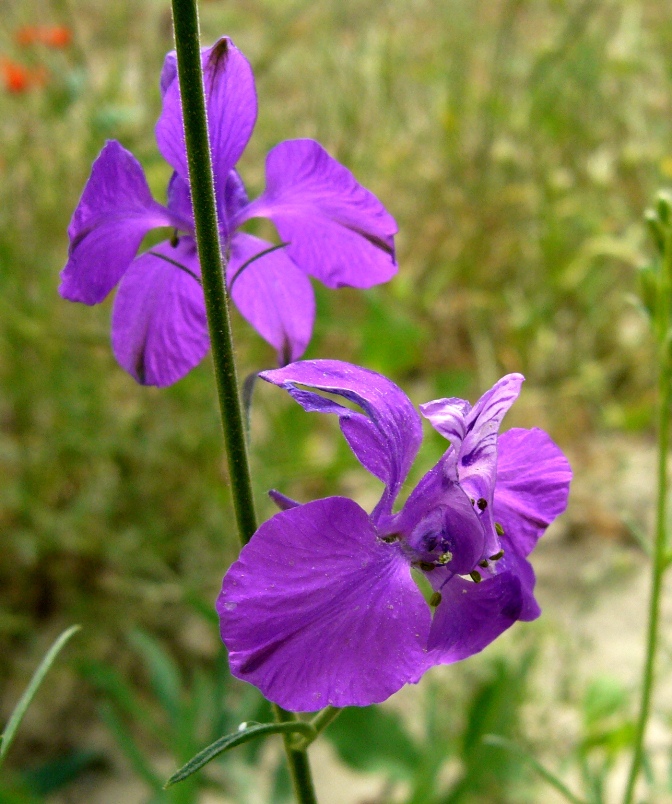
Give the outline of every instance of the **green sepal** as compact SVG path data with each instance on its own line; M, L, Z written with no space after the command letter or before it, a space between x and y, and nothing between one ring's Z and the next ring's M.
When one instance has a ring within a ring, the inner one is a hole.
M198 753L166 781L164 789L187 778L223 752L257 738L273 734L296 733L309 737L314 737L317 731L311 724L301 721L290 721L279 723L245 723L234 733L223 736Z

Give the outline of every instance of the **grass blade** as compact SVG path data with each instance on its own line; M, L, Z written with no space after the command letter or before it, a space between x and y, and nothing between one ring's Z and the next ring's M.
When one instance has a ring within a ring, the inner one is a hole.
M50 648L33 675L26 689L14 709L0 738L0 766L4 760L14 738L17 730L21 723L27 710L46 675L59 653L74 634L82 627L75 624L62 633Z

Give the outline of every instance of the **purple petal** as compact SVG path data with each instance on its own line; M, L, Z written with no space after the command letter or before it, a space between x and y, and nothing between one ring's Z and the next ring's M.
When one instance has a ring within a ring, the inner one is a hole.
M241 155L251 135L256 120L257 104L253 73L248 61L228 37L223 37L213 47L202 50L202 57L210 142L213 164L213 171L217 182L225 182L229 173ZM161 83L164 94L162 112L156 125L156 136L160 152L173 168L184 178L188 178L188 172L179 85L174 54L168 54L162 74Z
M155 227L178 225L174 217L152 198L142 167L132 154L115 141L108 141L93 165L91 173L68 229L70 241L68 261L61 274L60 294L67 299L92 305L101 302L118 282L134 258L145 234Z
M209 343L203 293L199 280L200 272L194 241L188 237L183 237L176 248L166 241L151 249L165 259L149 252L136 259L122 280L114 304L112 320L112 342L115 355L120 364L139 382L146 385L166 386L176 382L198 364L208 350ZM181 264L183 268L176 267L173 262Z
M519 551L513 541L506 536L501 537L501 542L504 554L502 558L490 564L490 571L498 575L510 573L516 576L519 580L521 585L522 603L521 611L518 620L529 621L536 619L541 614L541 610L534 596L534 589L536 582L536 577L532 566ZM487 574L488 570L483 574Z
M435 612L428 641L429 660L432 664L451 663L464 659L482 650L521 617L523 598L520 579L510 571L486 579L478 584L455 575L441 590L442 599Z
M270 489L268 493L269 496L280 510L290 510L288 509L299 507L300 503L274 489Z
M470 409L468 403L460 399L448 399L436 400L420 406L422 412L438 432L450 439L452 448L457 452L457 478L465 493L476 502L481 503L478 507L486 532L485 554L497 553L498 545L492 512L494 487L496 477L498 432L502 419L518 396L524 378L519 374L510 374L503 378L481 397L474 407Z
M366 288L389 280L397 272L393 238L397 231L396 222L377 198L356 181L351 172L335 160L316 142L307 139L281 142L268 153L266 164L267 183L264 194L244 210L237 222L254 217L267 217L273 220L282 240L289 243L288 252L298 266L330 287L348 286Z
M501 524L505 532L524 556L529 554L547 527L566 508L572 472L566 457L545 432L538 429L525 430L516 428L500 435L498 447L499 451L493 513L495 520Z
M369 705L384 700L406 683L417 681L425 669L424 647L430 624L430 612L410 575L409 568L396 546L380 542L366 513L348 498L327 498L279 513L260 527L227 574L217 604L223 640L228 649L232 674L257 686L268 699L291 710L312 711L327 706Z
M308 411L334 413L339 416L341 429L355 455L365 468L386 484L386 490L376 510L376 515L391 511L392 505L416 455L422 439L421 421L408 397L392 382L378 373L341 361L329 360L314 360L295 363L280 369L259 373L261 378L285 389ZM325 392L336 394L359 406L363 412L354 411L320 395L297 387L303 385Z
M188 181L174 171L168 185L168 209L175 215L179 216L187 225L183 229L193 235L194 230L193 215L193 210L190 189Z
M259 334L277 350L281 364L298 359L304 352L311 338L315 312L314 294L310 281L294 264L282 249L267 254L243 267L253 257L272 248L273 244L247 234L237 233L231 242L231 256L227 271L228 282L232 298L243 316Z
M385 528L386 532L397 532L403 534L406 542L419 561L431 563L442 553L449 551L453 558L444 566L435 569L445 569L452 573L464 574L471 571L483 554L485 539L484 527L466 495L459 485L450 481L446 476L442 460L425 475L411 493L402 510ZM432 580L437 571L432 569L427 576Z
M160 85L162 99L173 81L177 80L177 56L175 51L170 51L165 58L160 78Z

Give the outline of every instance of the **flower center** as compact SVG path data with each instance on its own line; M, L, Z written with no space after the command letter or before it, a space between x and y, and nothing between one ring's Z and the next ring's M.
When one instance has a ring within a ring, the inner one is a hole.
M406 540L407 547L410 554L412 565L416 566L427 573L437 567L449 565L452 560L456 549L456 539L447 526L444 508L440 507L432 511L417 524Z

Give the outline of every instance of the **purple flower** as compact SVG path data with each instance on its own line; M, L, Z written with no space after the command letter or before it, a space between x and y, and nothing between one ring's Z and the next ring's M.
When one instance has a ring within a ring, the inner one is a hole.
M440 462L423 477L397 514L392 507L422 440L421 420L408 398L395 384L379 374L335 360L302 361L260 375L267 381L286 389L306 410L338 414L342 431L359 462L385 484L381 499L370 516L349 498L331 497L300 505L273 491L272 495L283 510L261 526L225 576L217 608L233 674L256 685L269 699L291 710L310 711L326 706L366 705L384 700L406 683L415 683L431 665L456 662L483 649L517 620L533 620L541 613L533 594L535 576L526 558L550 522L565 509L572 472L560 450L542 430L513 429L498 437L499 424L519 393L523 377L517 373L504 377L473 406L461 399L440 399L421 406L422 412L451 443ZM412 574L424 574L434 592L428 606ZM354 411L305 387L337 395L360 408Z
M266 162L266 190L252 203L235 168L256 124L257 104L253 73L247 60L228 38L223 38L202 53L210 137L222 244L229 257L226 280L233 299L244 318L277 350L282 364L300 357L310 340L316 308L309 274L333 289L342 286L367 288L390 279L396 271L393 237L397 230L394 220L372 193L357 183L351 172L330 157L318 143L306 139L281 142L269 152ZM61 295L70 300L97 305L119 284L112 317L112 345L119 363L142 384L165 386L177 381L199 362L208 350L209 340L194 232L175 53L168 53L161 76L163 107L156 129L159 150L174 170L168 189L167 207L154 201L140 163L116 141L108 141L97 159L69 227L69 259L62 273ZM239 230L247 220L268 217L276 227L283 244L279 247ZM174 236L136 258L143 237L154 227L173 227Z

